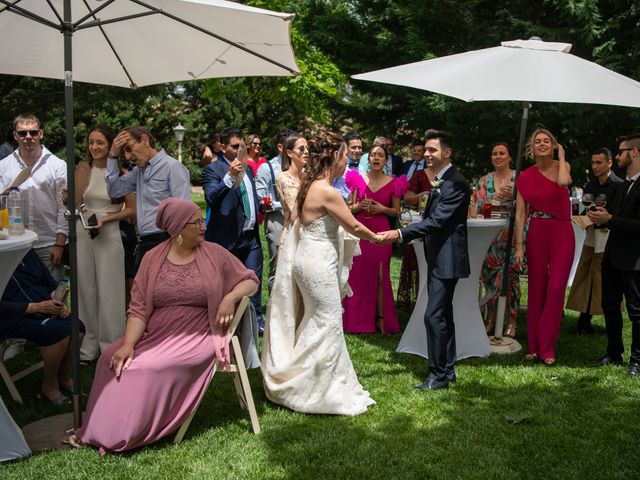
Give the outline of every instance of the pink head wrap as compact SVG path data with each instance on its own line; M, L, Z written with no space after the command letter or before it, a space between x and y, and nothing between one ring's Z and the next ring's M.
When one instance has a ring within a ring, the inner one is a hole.
M172 237L178 235L189 221L192 221L194 215L200 208L191 201L177 198L167 198L161 202L158 208L156 219L156 226L160 229L166 231Z

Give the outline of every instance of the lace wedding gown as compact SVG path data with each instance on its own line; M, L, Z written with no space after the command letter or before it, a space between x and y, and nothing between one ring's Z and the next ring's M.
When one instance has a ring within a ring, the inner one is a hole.
M266 395L272 401L299 412L322 414L357 415L366 411L368 406L375 403L359 383L347 350L343 332L341 300L349 291L347 280L353 256L359 253L358 241L349 236L328 214L305 226L295 223L289 231L281 249L265 327L262 360L262 369Z

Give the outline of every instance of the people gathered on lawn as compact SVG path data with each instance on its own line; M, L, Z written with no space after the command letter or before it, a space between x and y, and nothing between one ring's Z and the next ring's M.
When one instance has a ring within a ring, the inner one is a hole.
M84 424L65 440L73 446L92 446L116 453L149 444L178 430L202 399L214 364L228 365L231 356L227 328L242 297L251 297L249 326L264 334L261 359L265 395L270 401L299 412L358 416L375 404L349 356L345 334L401 334L404 324L398 310L424 321L429 371L417 391L445 390L457 382L458 345L468 332L456 328L456 304L473 303L487 346L492 335L516 338L528 344L523 359L551 367L563 359L557 349L566 291L575 254L575 230L586 229L587 237L567 308L581 312L580 332L592 332L591 316L603 312L607 336L606 353L595 366L623 363L621 302L624 298L631 325L630 378L640 374L640 134L620 138L616 158L623 181L612 172L613 156L605 147L594 151L591 163L594 176L583 191L584 214L572 209L570 164L562 145L548 129L536 128L527 143L526 158L532 162L519 172L510 145L502 140L492 144L485 175L473 182L463 176L464 160L454 157L453 135L437 129L407 143L407 162L391 151L394 141L380 134L367 150L367 139L356 132L309 134L283 128L275 137L277 155L267 162L263 135L229 127L211 136L198 151L207 215L193 202L188 170L159 146L149 130L135 124L116 133L104 125L89 128L85 157L76 165L76 197L66 201L80 212L77 223L79 317L84 338L79 353L84 365L96 366ZM53 298L67 241L62 199L67 179L63 163L39 144L44 134L37 116L21 113L13 124L18 148L0 161L0 192L6 195L13 186L24 192L28 227L40 238L15 271L2 299L0 339L26 339L39 347L45 364L39 396L54 406L70 403L70 317L67 305ZM122 221L137 233L135 278L129 301L125 278L126 239L121 236ZM489 248L473 267L474 228L495 226ZM268 302L262 304L263 235L268 253ZM461 282L478 282L477 295L467 299L455 295ZM402 259L399 286L394 296L391 263L394 254ZM526 320L520 315L521 285L527 287Z

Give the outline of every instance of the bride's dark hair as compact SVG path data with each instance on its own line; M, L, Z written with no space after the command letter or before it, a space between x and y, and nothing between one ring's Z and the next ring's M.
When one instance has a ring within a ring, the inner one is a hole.
M309 141L310 157L303 171L302 178L302 182L297 197L298 215L301 215L303 206L309 189L313 182L330 174L337 168L338 162L346 147L346 144L342 136L333 132L327 131L315 136Z

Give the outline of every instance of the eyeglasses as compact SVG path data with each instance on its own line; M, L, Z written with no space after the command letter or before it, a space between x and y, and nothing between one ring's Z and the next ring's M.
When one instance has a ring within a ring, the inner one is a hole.
M133 144L126 144L123 148L124 152L128 153L132 153L133 145L140 142L136 142Z
M239 143L235 144L229 145L229 147L235 150L239 149L241 144Z
M37 130L17 130L16 133L19 137L24 138L28 136L26 135L30 135L31 137L35 137L39 135L40 131L39 129Z
M198 219L197 219L193 222L188 222L185 224L190 225L195 225L197 229L198 228L201 228L204 224L205 226L205 220L200 218Z

